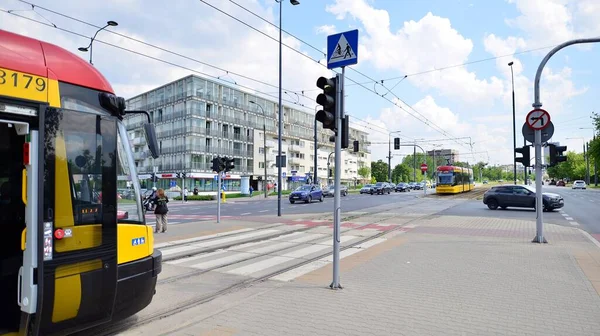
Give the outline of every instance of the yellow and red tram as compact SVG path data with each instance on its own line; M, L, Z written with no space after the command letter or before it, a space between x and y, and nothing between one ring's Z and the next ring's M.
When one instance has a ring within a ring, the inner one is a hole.
M141 201L141 192L132 152L122 119L127 113L124 99L116 96L107 80L91 65L72 53L48 43L0 30L0 158L0 226L2 230L0 246L0 335L64 335L135 314L151 302L161 268L161 253L153 248L153 231L145 222ZM154 157L158 157L154 128L150 121L145 126L149 149ZM124 179L136 194L132 201L118 197L117 185Z
M474 187L473 170L469 168L454 166L438 166L436 172L436 193L441 194L455 194L469 191L475 188Z

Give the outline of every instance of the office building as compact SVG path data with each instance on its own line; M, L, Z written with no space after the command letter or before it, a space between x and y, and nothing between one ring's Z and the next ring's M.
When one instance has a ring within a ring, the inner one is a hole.
M451 164L456 162L460 162L459 152L454 149L437 149L431 150L426 152L428 157L432 157L435 155L436 159L436 163L440 165Z
M133 147L137 170L144 182L151 183L151 173L155 172L158 179L157 186L164 188L181 188L183 182L175 177L177 173L186 173L185 187L192 191L195 187L200 191L215 191L217 183L212 168L212 159L217 156L235 158L235 169L224 177L225 190L239 190L251 185L257 190L274 185L277 181L277 169L276 165L278 125L278 105L275 99L268 100L223 84L194 75L190 75L127 100L127 109L132 110L147 110L155 124L161 155L157 160L152 159L148 153L142 125L146 117L142 115L130 115L124 120ZM282 170L283 188L288 189L312 181L314 177L314 114L284 104L284 123L282 153L285 157L285 166ZM370 166L370 151L363 144L368 143L367 133L351 128L351 140L359 140L361 144L359 153L351 153L352 149L344 150L342 160L343 164L341 179L347 184L360 183L361 179L369 180L370 176L360 177L357 172L361 166ZM323 183L327 177L327 160L329 157L333 169L333 143L329 142L331 131L322 129L320 122L317 129L318 147L318 177Z

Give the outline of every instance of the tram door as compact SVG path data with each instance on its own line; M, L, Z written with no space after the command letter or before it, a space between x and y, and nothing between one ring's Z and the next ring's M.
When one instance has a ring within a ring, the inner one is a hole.
M81 329L109 321L112 317L117 283L117 188L116 184L117 150L117 126L115 118L92 113L50 108L44 114L43 152L43 202L39 224L41 242L39 280L42 286L38 296L38 315L35 321L35 328L39 335L50 335L58 331L63 332L73 328Z

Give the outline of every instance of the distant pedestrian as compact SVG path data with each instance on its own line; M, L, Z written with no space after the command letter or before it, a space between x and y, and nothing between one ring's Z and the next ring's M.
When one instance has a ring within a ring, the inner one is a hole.
M196 186L193 190L193 195L196 195L194 196L198 195L199 191L197 187Z
M252 186L251 185L249 189L250 195L251 198L253 194L253 192L254 190Z
M167 228L167 220L168 208L167 204L169 201L168 197L165 194L163 188L157 190L156 197L154 200L154 202L156 205L154 212L156 216L156 224L155 233L162 232L166 232Z
M186 203L187 201L188 189L186 188L184 188L183 193L183 198Z

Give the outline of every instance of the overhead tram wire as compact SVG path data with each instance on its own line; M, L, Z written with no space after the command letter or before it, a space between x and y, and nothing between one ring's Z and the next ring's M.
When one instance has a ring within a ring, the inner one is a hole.
M349 77L344 77L352 82L377 95L387 100L391 103L400 108L412 116L426 125L431 127L432 124L439 129L432 128L437 131L444 136L448 136L449 133L446 132L438 126L432 121L425 117L411 106L404 102L403 103L408 106L414 111L423 117L426 121L422 120L409 111L405 109L396 103L384 97L375 91L370 89ZM279 43L279 41L258 29L252 26L246 22L208 3L204 0L198 0L201 2L225 15L239 22L257 32ZM318 61L316 61L311 57L303 53L302 52L287 45L283 44L287 47L300 54L317 63L322 66L327 68L327 64L322 64ZM347 67L350 69L364 76L374 82L376 82L374 79L351 67ZM250 10L246 9L246 11L251 12ZM310 47L316 48L312 46ZM384 86L384 88L388 88Z
M179 64L152 56L107 42L103 41L99 39L95 39L95 42L101 43L112 47L118 49L125 51L150 59L186 70L195 73L208 77L216 79L219 79L218 76L211 75ZM6 10L0 8L0 12L2 12L46 26L55 29L77 36L88 39L91 38L85 35L65 28L55 27L51 24L17 14L13 13L10 13ZM270 97L274 99L277 97L244 85L240 84L233 84L241 88L244 88L265 96ZM293 104L294 102L290 100L284 99L282 100ZM305 107L307 110L309 109Z
M388 99L374 90L368 88L351 78L345 77L350 81L379 96L385 99L389 102L402 109L412 116L426 125L432 127L441 134L450 138L449 134L420 113L410 105L403 101L395 94L396 98L400 100L407 106L420 115L426 120L423 120L417 117L412 113L396 103ZM138 40L115 32L109 31L110 32L160 50L166 51L181 57L207 65L230 73L256 81L269 86L274 87L273 85L245 76L234 73L191 58L180 54L171 52L161 47ZM110 45L114 47L129 51L145 57L157 60L162 62L217 79L221 79L219 77L206 74L180 65L125 48L99 40L98 42ZM199 0L210 7L235 20L271 39L277 41L276 39L243 21L210 4L203 0ZM85 21L42 7L39 8L64 17L95 27L95 25ZM287 45L283 44L288 48L306 57L322 66L327 67L304 53ZM267 96L274 97L273 95L263 92L235 83L237 85L258 92ZM349 68L362 75L374 82L376 82L374 79L353 68ZM17 0L33 6L37 6L24 0ZM24 18L31 19L26 17L12 13L8 13ZM287 102L298 105L296 102L285 100ZM33 21L43 24L45 23L30 19ZM432 125L438 127L437 130ZM315 47L311 45L312 48L316 49ZM247 8L246 11L251 12ZM72 31L64 30L73 33ZM387 89L383 84L382 86ZM292 90L287 91L294 92ZM58 27L53 27L58 29Z
M271 87L278 88L277 85L268 83L258 79L251 77L232 71L199 60L179 53L157 45L132 37L108 29L104 29L108 32L144 45L182 58L203 65L225 72L229 74ZM99 29L101 27L89 22L44 7L33 4L24 0L16 0L18 1L41 9L56 15ZM296 93L296 92L282 88L282 90Z

